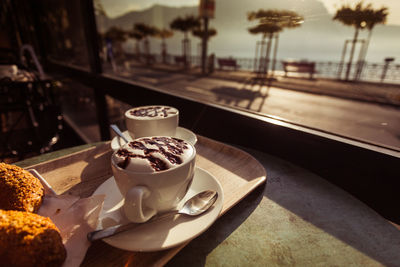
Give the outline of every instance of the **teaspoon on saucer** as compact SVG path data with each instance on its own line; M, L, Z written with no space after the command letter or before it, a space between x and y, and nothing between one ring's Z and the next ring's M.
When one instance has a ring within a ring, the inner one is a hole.
M214 204L218 197L218 192L211 190L208 190L201 192L186 201L182 208L178 210L169 211L155 216L146 222L153 222L173 215L180 214L191 216L198 216L206 211ZM116 235L117 234L129 230L133 229L138 226L144 223L129 223L127 224L122 224L109 227L104 229L98 230L88 233L87 238L89 241L93 241Z
M129 142L122 133L118 126L114 124L111 124L110 127L113 131L127 143L129 143Z

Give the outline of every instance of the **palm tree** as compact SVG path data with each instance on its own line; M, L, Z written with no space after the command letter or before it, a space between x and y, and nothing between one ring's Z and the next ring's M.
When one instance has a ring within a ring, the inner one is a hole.
M217 34L217 30L213 28L207 28L207 32L203 26L203 28L199 27L192 30L192 34L196 37L200 38L203 42L203 37L205 40L205 42L208 42L210 38L216 35ZM201 59L202 73L205 74L206 72L206 63L207 53L207 49L204 50L204 41L203 43Z
M122 29L116 26L113 26L109 29L108 29L104 35L105 38L112 40L112 41L121 43L126 41L127 39L127 32Z
M352 42L349 61L347 65L345 80L349 80L349 77L352 65L352 62L355 50L355 46L358 40L359 31L364 29L368 29L370 34L375 25L380 23L384 24L386 22L386 18L388 14L386 6L376 10L373 9L371 4L367 4L366 6L363 6L363 2L361 0L353 9L348 5L344 5L339 9L337 10L333 20L337 20L341 22L345 25L354 27L355 31Z
M104 33L103 35L106 45L107 49L106 56L107 60L111 63L112 68L114 72L117 72L117 68L116 61L115 59L124 57L124 55L122 47L122 43L126 41L127 39L127 33L122 29L116 26L113 26Z
M161 38L162 42L161 43L161 48L162 62L165 63L167 62L167 49L166 38L169 38L173 36L173 32L171 30L165 29L160 29L162 30L157 30L157 32L156 36L160 38Z
M127 32L120 28L116 26L113 26L109 29L108 29L104 35L105 40L111 44L114 44L114 48L121 57L122 55L122 51L123 51L122 47L122 43L124 43L127 39Z
M267 68L269 63L269 59L271 46L272 39L275 33L277 33L283 30L280 26L273 24L269 24L265 23L267 24L261 24L249 29L248 29L250 33L255 34L263 33L262 34L262 39L261 44L265 44L265 40L267 36L269 40L267 45L265 62L262 56L260 58L259 66L259 70L263 73L267 73Z
M170 24L171 29L180 31L184 33L184 38L182 42L182 48L185 65L187 67L188 63L187 56L190 55L190 41L188 37L188 33L192 30L196 28L199 28L201 23L199 18L190 15L185 17L184 18L180 17L175 18Z
M146 61L149 65L150 61L150 53L149 36L155 36L157 32L157 30L155 27L148 25L144 23L135 23L133 29L133 33L137 33L142 36L142 37L144 40L144 52L146 57Z
M283 31L284 28L292 28L299 27L304 21L304 17L295 12L288 10L264 10L260 9L259 11L253 12L248 13L248 21L258 20L259 24L253 27L248 29L249 33L256 34L262 33L262 43L265 43L265 39L268 37L269 40L267 45L265 62L260 62L261 64L263 73L267 73L268 69L270 54L271 45L274 35L276 39L275 44L275 49L273 61L273 65L272 69L274 70L275 66L277 51L277 41L279 36L279 32Z
M135 49L136 58L139 60L141 55L140 52L140 42L143 38L144 37L143 34L135 30L133 30L129 32L129 37L130 37L136 40Z
M107 17L107 14L100 0L94 0L93 3L95 14L97 16L101 15L102 16Z
M358 62L358 66L355 79L358 80L364 66L366 56L369 44L371 39L372 33L373 28L378 24L385 24L388 13L388 9L385 7L383 7L377 10L373 10L372 8L368 9L367 13L369 13L368 18L366 21L366 27L368 30L368 36L365 44L362 49L360 61Z
M195 37L202 38L203 38L203 37L205 33L204 29L196 28L197 29L193 29L192 33ZM217 30L213 28L209 28L211 29L208 29L207 35L207 39L211 39L210 38L215 36L217 34Z
M107 20L108 16L100 0L93 0L93 5L96 18L97 29L100 31L101 31L104 29L106 18Z

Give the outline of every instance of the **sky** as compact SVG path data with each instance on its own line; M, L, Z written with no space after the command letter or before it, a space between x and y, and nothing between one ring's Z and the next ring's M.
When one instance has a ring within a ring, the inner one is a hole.
M150 7L155 4L160 4L170 6L191 6L198 5L199 0L100 0L103 5L105 10L109 17L116 17L132 10L137 10L146 8ZM400 25L400 0L364 0L365 4L372 3L374 8L380 8L384 6L389 8L389 14L387 20L387 24L393 24ZM361 0L318 0L323 2L326 7L331 14L335 13L336 9L344 4L350 4L351 7ZM216 0L216 4L218 4L218 0ZM302 1L304 0L297 0Z

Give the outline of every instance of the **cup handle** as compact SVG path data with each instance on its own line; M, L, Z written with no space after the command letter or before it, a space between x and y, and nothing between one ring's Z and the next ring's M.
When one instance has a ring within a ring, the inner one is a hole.
M140 223L144 222L148 220L156 214L156 210L148 207L144 207L144 199L148 198L151 193L149 189L145 186L135 186L128 190L128 192L126 193L124 206L123 206L125 214L128 219L133 222Z

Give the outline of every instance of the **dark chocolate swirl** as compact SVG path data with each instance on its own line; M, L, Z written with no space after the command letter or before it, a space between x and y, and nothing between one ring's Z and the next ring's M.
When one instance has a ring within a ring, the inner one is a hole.
M160 116L163 117L167 117L170 115L178 113L173 109L169 107L157 106L153 106L151 107L145 107L132 110L128 113L132 115L132 116L141 117L156 117Z
M116 154L124 159L117 165L124 170L129 164L131 158L140 158L148 160L151 167L156 171L161 171L166 170L169 168L167 163L162 159L153 155L155 153L159 153L164 156L165 160L169 161L171 164L178 165L183 163L181 156L188 147L186 142L182 140L176 138L166 137L150 137L146 138L142 138L131 142L127 145L133 149L134 149L143 151L143 155L139 155L124 148L119 149ZM158 148L148 148L145 144L156 146Z

